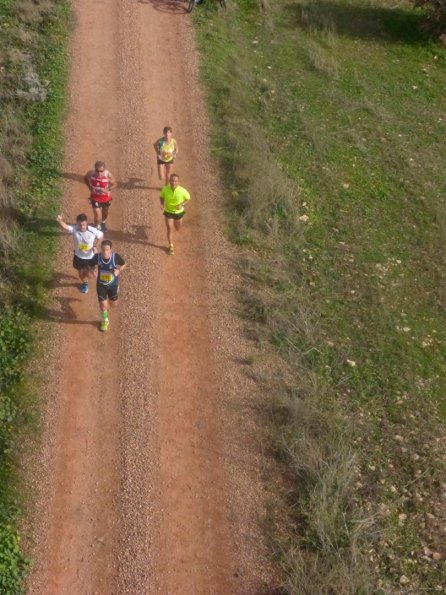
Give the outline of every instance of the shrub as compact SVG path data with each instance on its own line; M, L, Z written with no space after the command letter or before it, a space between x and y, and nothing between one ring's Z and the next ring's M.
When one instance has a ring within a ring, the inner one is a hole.
M18 595L24 592L23 583L23 577L28 564L20 550L20 538L17 532L11 526L0 523L0 592L10 595Z
M416 0L415 5L419 7L425 7L429 12L429 27L432 31L435 34L446 38L446 0Z
M30 330L28 317L20 310L13 310L7 307L0 316L0 367L1 371L0 376L0 390L2 391L8 388L11 384L19 382L21 379L23 362L26 360L30 346Z

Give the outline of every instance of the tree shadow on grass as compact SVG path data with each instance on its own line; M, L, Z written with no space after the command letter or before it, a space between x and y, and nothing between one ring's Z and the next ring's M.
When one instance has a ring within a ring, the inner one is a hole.
M57 237L65 234L64 232L53 218L40 217L36 217L28 220L24 225L26 230L45 237Z
M288 12L288 26L310 31L318 31L331 32L354 39L373 40L378 40L396 43L419 44L427 43L429 39L423 30L424 16L420 11L398 8L394 9L355 4L345 4L330 0L318 0L311 3L304 4L296 3L285 5L284 10Z

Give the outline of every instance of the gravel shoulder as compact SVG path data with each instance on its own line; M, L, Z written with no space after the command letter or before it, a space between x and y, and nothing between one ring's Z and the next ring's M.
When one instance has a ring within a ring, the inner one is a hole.
M249 352L235 312L236 254L223 238L221 212L223 197L210 156L206 118L191 25L181 1L92 4L74 0L76 21L71 48L70 104L66 124L66 155L63 175L65 212L71 221L79 211L90 212L81 178L96 159L103 159L119 181L111 211L109 239L130 265L123 275L119 311L112 312L110 332L101 335L95 294L80 295L71 267L71 238L62 235L49 325L57 324L48 365L48 381L40 471L33 541L35 564L28 583L29 593L267 593L273 578L260 525L265 512L266 493L261 479L264 468L253 387L242 365ZM180 150L175 167L192 198L173 258L167 255L165 232L158 201L159 187L152 144L165 125L172 125Z

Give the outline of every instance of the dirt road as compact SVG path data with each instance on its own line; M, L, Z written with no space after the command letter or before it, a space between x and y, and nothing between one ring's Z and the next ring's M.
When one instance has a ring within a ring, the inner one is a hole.
M232 313L235 278L231 265L232 255L221 236L219 218L221 198L209 157L206 120L197 77L197 65L190 22L180 1L100 1L74 0L75 22L71 50L70 101L65 130L66 156L62 177L64 192L63 212L72 221L78 212L90 212L81 178L97 159L103 159L118 181L106 236L130 265L123 275L119 309L111 313L110 332L101 335L94 285L87 296L80 294L71 264L71 237L62 237L55 278L54 303L48 317L53 328L48 370L48 389L35 526L34 551L35 565L27 585L30 593L48 594L135 593L226 594L267 592L271 570L264 564L265 550L259 529L264 499L256 424L249 399L251 385L240 364L247 353ZM171 125L180 148L175 168L192 197L174 256L167 256L164 225L158 201L159 187L152 144L166 125Z

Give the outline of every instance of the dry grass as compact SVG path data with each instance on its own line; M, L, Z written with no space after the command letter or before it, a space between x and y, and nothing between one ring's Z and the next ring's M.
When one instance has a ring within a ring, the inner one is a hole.
M247 331L266 359L265 370L260 372L261 365L257 363L251 371L264 392L279 397L272 404L272 415L276 429L275 440L277 456L287 462L287 482L291 486L285 499L291 513L289 523L297 540L284 547L282 538L276 545L288 577L286 587L290 593L353 593L368 584L369 570L361 550L369 524L350 497L356 462L354 453L340 442L341 422L336 415L329 412L323 414L319 405L327 388L321 378L306 371L300 348L290 336L300 336L305 344L315 345L318 337L318 315L313 306L306 286L301 283L302 273L300 265L293 271L288 259L299 258L305 248L306 211L302 204L300 188L279 166L272 146L256 122L245 118L256 102L268 103L278 90L272 81L253 70L248 74L243 70L244 56L237 53L237 60L218 71L219 92L213 108L224 129L218 127L216 153L222 160L225 179L235 181L229 183L230 203L237 216L230 221L232 239L262 254L262 258L247 257L243 264L244 275L249 282L241 292L242 315L247 322ZM312 55L315 67L336 77L335 63L315 48ZM279 364L280 376L276 378L271 374L270 343L272 337L284 359ZM295 307L290 310L290 299Z
M29 175L24 171L20 174L20 170L26 163L27 153L30 149L32 140L30 135L19 116L14 110L13 106L9 105L0 113L0 151L1 155L0 162L0 253L6 264L10 256L18 247L18 229L15 216L20 205L20 193L26 189L29 183Z
M315 345L319 339L318 315L305 286L300 283L301 271L291 269L287 258L300 255L305 249L305 213L299 188L278 165L270 144L256 124L245 119L251 103L247 88L253 85L261 101L273 88L254 75L247 86L246 76L232 81L231 104L226 113L231 120L225 131L225 142L233 149L225 154L226 178L238 180L231 193L231 203L238 215L231 223L233 240L262 252L262 259L248 258L243 265L244 274L249 283L241 292L242 315L247 321L247 332L264 354L269 352L268 345L272 337L284 359L280 364L280 378L274 379L268 370L256 377L266 393L280 395L280 405L273 405L273 418L277 424L276 450L279 458L287 461L289 481L299 488L289 490L286 501L292 513L293 534L302 536L288 548L278 545L288 578L286 586L291 593L357 593L359 588L368 589L370 572L361 548L370 535L368 522L351 498L351 489L357 462L354 453L339 440L343 425L334 411L319 406L327 388L320 377L308 373L302 358L301 344ZM223 113L226 107L220 96L219 110ZM335 76L335 68L326 68L331 74ZM294 343L293 336L301 337L299 343ZM291 310L290 303L294 296L295 300Z
M308 46L308 55L310 60L316 71L326 74L331 80L336 80L339 78L338 71L338 64L336 60L333 56L330 48L322 48L320 44L312 42Z
M229 227L233 240L247 247L241 266L246 283L240 293L247 333L257 347L248 372L270 403L273 450L282 468L285 488L274 513L274 549L286 571L286 587L290 593L399 593L403 582L412 593L436 589L442 580L441 560L444 555L444 468L444 346L446 342L444 307L444 233L446 217L439 173L445 157L440 128L443 119L444 51L428 44L419 29L420 14L382 0L374 3L288 0L259 10L250 2L241 0L238 15L197 14L204 53L203 69L215 122L214 145L229 192Z
M54 9L54 1L50 0L22 0L15 2L14 7L15 12L21 21L28 25L32 25L41 22L43 18L51 14Z
M0 253L6 265L9 261L10 257L17 248L19 235L16 217L20 217L22 199L29 189L32 179L27 163L33 144L33 137L24 114L29 93L24 79L28 75L34 75L35 64L33 58L38 37L35 27L54 10L54 2L48 0L44 2L26 0L11 4L11 11L6 10L2 17L9 22L0 35L1 76L0 81L0 97L2 101L2 109L0 113L0 177L2 181L0 188Z
M3 254L7 258L8 255L18 250L20 242L20 238L19 227L17 223L11 218L1 214L2 212L0 210L0 235L1 249Z

